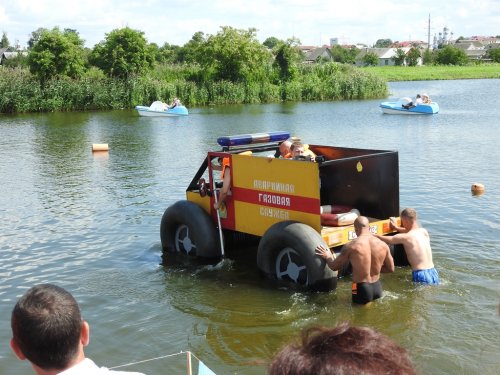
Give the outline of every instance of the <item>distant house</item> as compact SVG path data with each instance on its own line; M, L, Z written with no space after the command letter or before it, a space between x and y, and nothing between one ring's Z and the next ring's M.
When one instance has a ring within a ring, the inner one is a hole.
M0 65L2 65L2 62L4 59L5 58L4 55L7 51L7 48L0 48Z
M314 48L305 52L304 63L308 63L308 64L317 62L320 60L324 60L331 61L333 60L333 56L329 47L325 46L321 47Z
M298 48L302 53L307 54L311 51L319 47L315 46L312 46L302 45L300 46L298 46Z
M427 49L428 45L429 44L425 42L420 40L409 40L411 41L407 41L395 42L388 47L395 48L403 48L407 47L409 48L414 47L422 49Z
M363 60L364 56L370 53L374 54L378 57L379 61L378 66L395 66L395 59L397 55L397 48L363 48L358 54L355 59L355 66L363 66L364 64ZM400 47L406 54L412 47ZM422 65L422 60L420 57L417 65Z
M466 41L462 40L454 44L455 47L462 49L470 60L480 60L484 58L487 52L485 45L479 41L471 40Z
M465 39L460 40L459 42L477 41L478 42L486 46L499 45L500 45L500 38L495 37L491 36L487 37L483 36L472 36L472 37Z
M0 65L4 65L4 63L6 60L15 58L19 56L20 55L25 56L29 55L27 51L20 51L12 52L8 52L8 48L1 48L0 51Z

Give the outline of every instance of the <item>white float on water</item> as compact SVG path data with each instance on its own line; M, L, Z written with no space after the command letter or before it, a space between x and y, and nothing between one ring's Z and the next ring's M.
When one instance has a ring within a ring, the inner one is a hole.
M108 144L93 144L92 147L92 152L101 151L108 151L109 149Z

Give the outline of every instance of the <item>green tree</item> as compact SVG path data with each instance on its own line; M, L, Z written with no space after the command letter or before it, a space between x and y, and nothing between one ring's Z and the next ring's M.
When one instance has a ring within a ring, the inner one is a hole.
M466 65L468 62L468 58L466 54L462 49L448 45L443 48L438 50L435 59L435 63L442 65Z
M500 62L500 48L492 48L488 51L487 55L492 59L492 61L499 63L497 62Z
M256 29L250 28L247 30L237 29L227 26L223 26L217 34L209 36L205 44L201 46L201 50L198 59L204 70L208 79L223 80L234 82L254 81L263 78L265 74L265 67L268 66L272 57L267 50L256 38Z
M354 64L355 60L356 57L359 52L359 49L354 46L353 46L349 48L343 47L339 45L334 45L331 49L332 57L333 55L333 60L336 62L350 64Z
M46 80L55 76L68 76L74 78L81 76L84 71L84 51L83 46L84 42L75 31L67 31L62 32L57 27L50 31L46 30L42 31L37 42L32 47L28 55L28 63L31 73L37 76L42 83Z
M0 48L6 48L10 47L10 44L7 35L8 34L4 31L2 35L2 37L0 41Z
M263 45L272 50L273 49L281 42L284 42L279 39L275 37L268 37L263 43Z
M177 57L177 61L183 63L197 63L200 61L198 60L202 55L202 47L206 45L207 40L204 33L198 30L192 37L185 45L178 50Z
M38 29L32 32L31 35L31 36L27 43L28 47L28 50L32 49L37 42L38 42L40 38L42 33L49 30L45 28L38 28Z
M278 73L280 80L285 82L294 80L297 76L299 72L299 65L303 59L302 52L298 48L300 41L295 38L291 38L284 42L282 42L275 46L275 59L273 65L278 71Z
M376 66L379 64L379 60L378 56L374 53L372 52L368 52L363 56L362 61L365 67L366 66Z
M116 29L107 34L104 41L102 41L94 47L90 57L90 63L95 66L101 69L108 75L114 77L125 78L132 74L138 74L143 72L150 68L153 64L154 58L154 49L149 47L143 32L126 27L121 29Z
M377 48L387 48L391 46L393 42L392 41L391 39L378 39L375 44L374 47Z
M415 47L412 47L408 52L406 55L406 58L408 66L415 66L418 64L420 57L421 59L421 54L419 49Z
M356 57L359 53L360 49L355 46L350 46L352 47L348 48L348 52L346 60L343 62L349 64L354 64L355 62Z
M423 54L422 59L423 57L423 64L425 65L429 65L433 63L433 54L431 50L430 49L426 49Z
M397 48L395 52L395 54L394 61L396 66L400 66L404 65L406 57L406 55L405 51L401 48Z
M161 63L173 63L177 61L179 52L181 48L182 47L180 47L176 45L169 45L171 44L165 42L163 46L158 49L156 53L156 61L160 62Z

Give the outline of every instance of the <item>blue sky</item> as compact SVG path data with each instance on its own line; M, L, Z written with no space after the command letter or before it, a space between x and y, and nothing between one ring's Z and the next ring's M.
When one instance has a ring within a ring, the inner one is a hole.
M262 42L269 36L285 39L295 36L305 45L320 45L329 43L330 38L337 37L341 43L350 44L363 43L371 46L377 39L408 40L427 40L428 18L431 14L431 38L446 26L453 32L455 37L477 35L500 35L500 0L398 0L280 0L272 1L254 0L250 1L238 0L175 0L171 1L143 0L0 0L0 32L6 32L11 44L18 40L21 46L25 46L32 31L42 27L51 29L55 27L76 29L84 40L87 47L92 47L105 38L105 34L115 29L127 26L144 32L146 39L161 46L165 43L184 45L197 30L209 34L216 34L222 26L230 26L241 29L256 28L258 39Z

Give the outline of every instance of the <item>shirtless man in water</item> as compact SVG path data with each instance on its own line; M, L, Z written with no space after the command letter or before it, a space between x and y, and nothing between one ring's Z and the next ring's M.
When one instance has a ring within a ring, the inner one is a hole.
M393 236L385 236L375 235L387 244L401 244L404 248L410 265L412 269L412 281L428 284L439 284L439 276L437 271L434 267L429 235L426 229L420 227L417 221L417 214L414 208L407 208L402 211L400 216L402 225L400 228L397 224L395 218L391 218L390 224L392 228L400 232Z
M343 265L349 261L352 266L352 302L359 304L365 304L382 296L382 288L379 280L381 272L394 272L394 262L387 244L373 236L370 232L368 219L363 216L359 216L354 223L354 228L357 236L358 237L344 246L340 254L335 258L330 250L320 245L316 248L316 254L325 259L329 267L333 270L339 270Z

